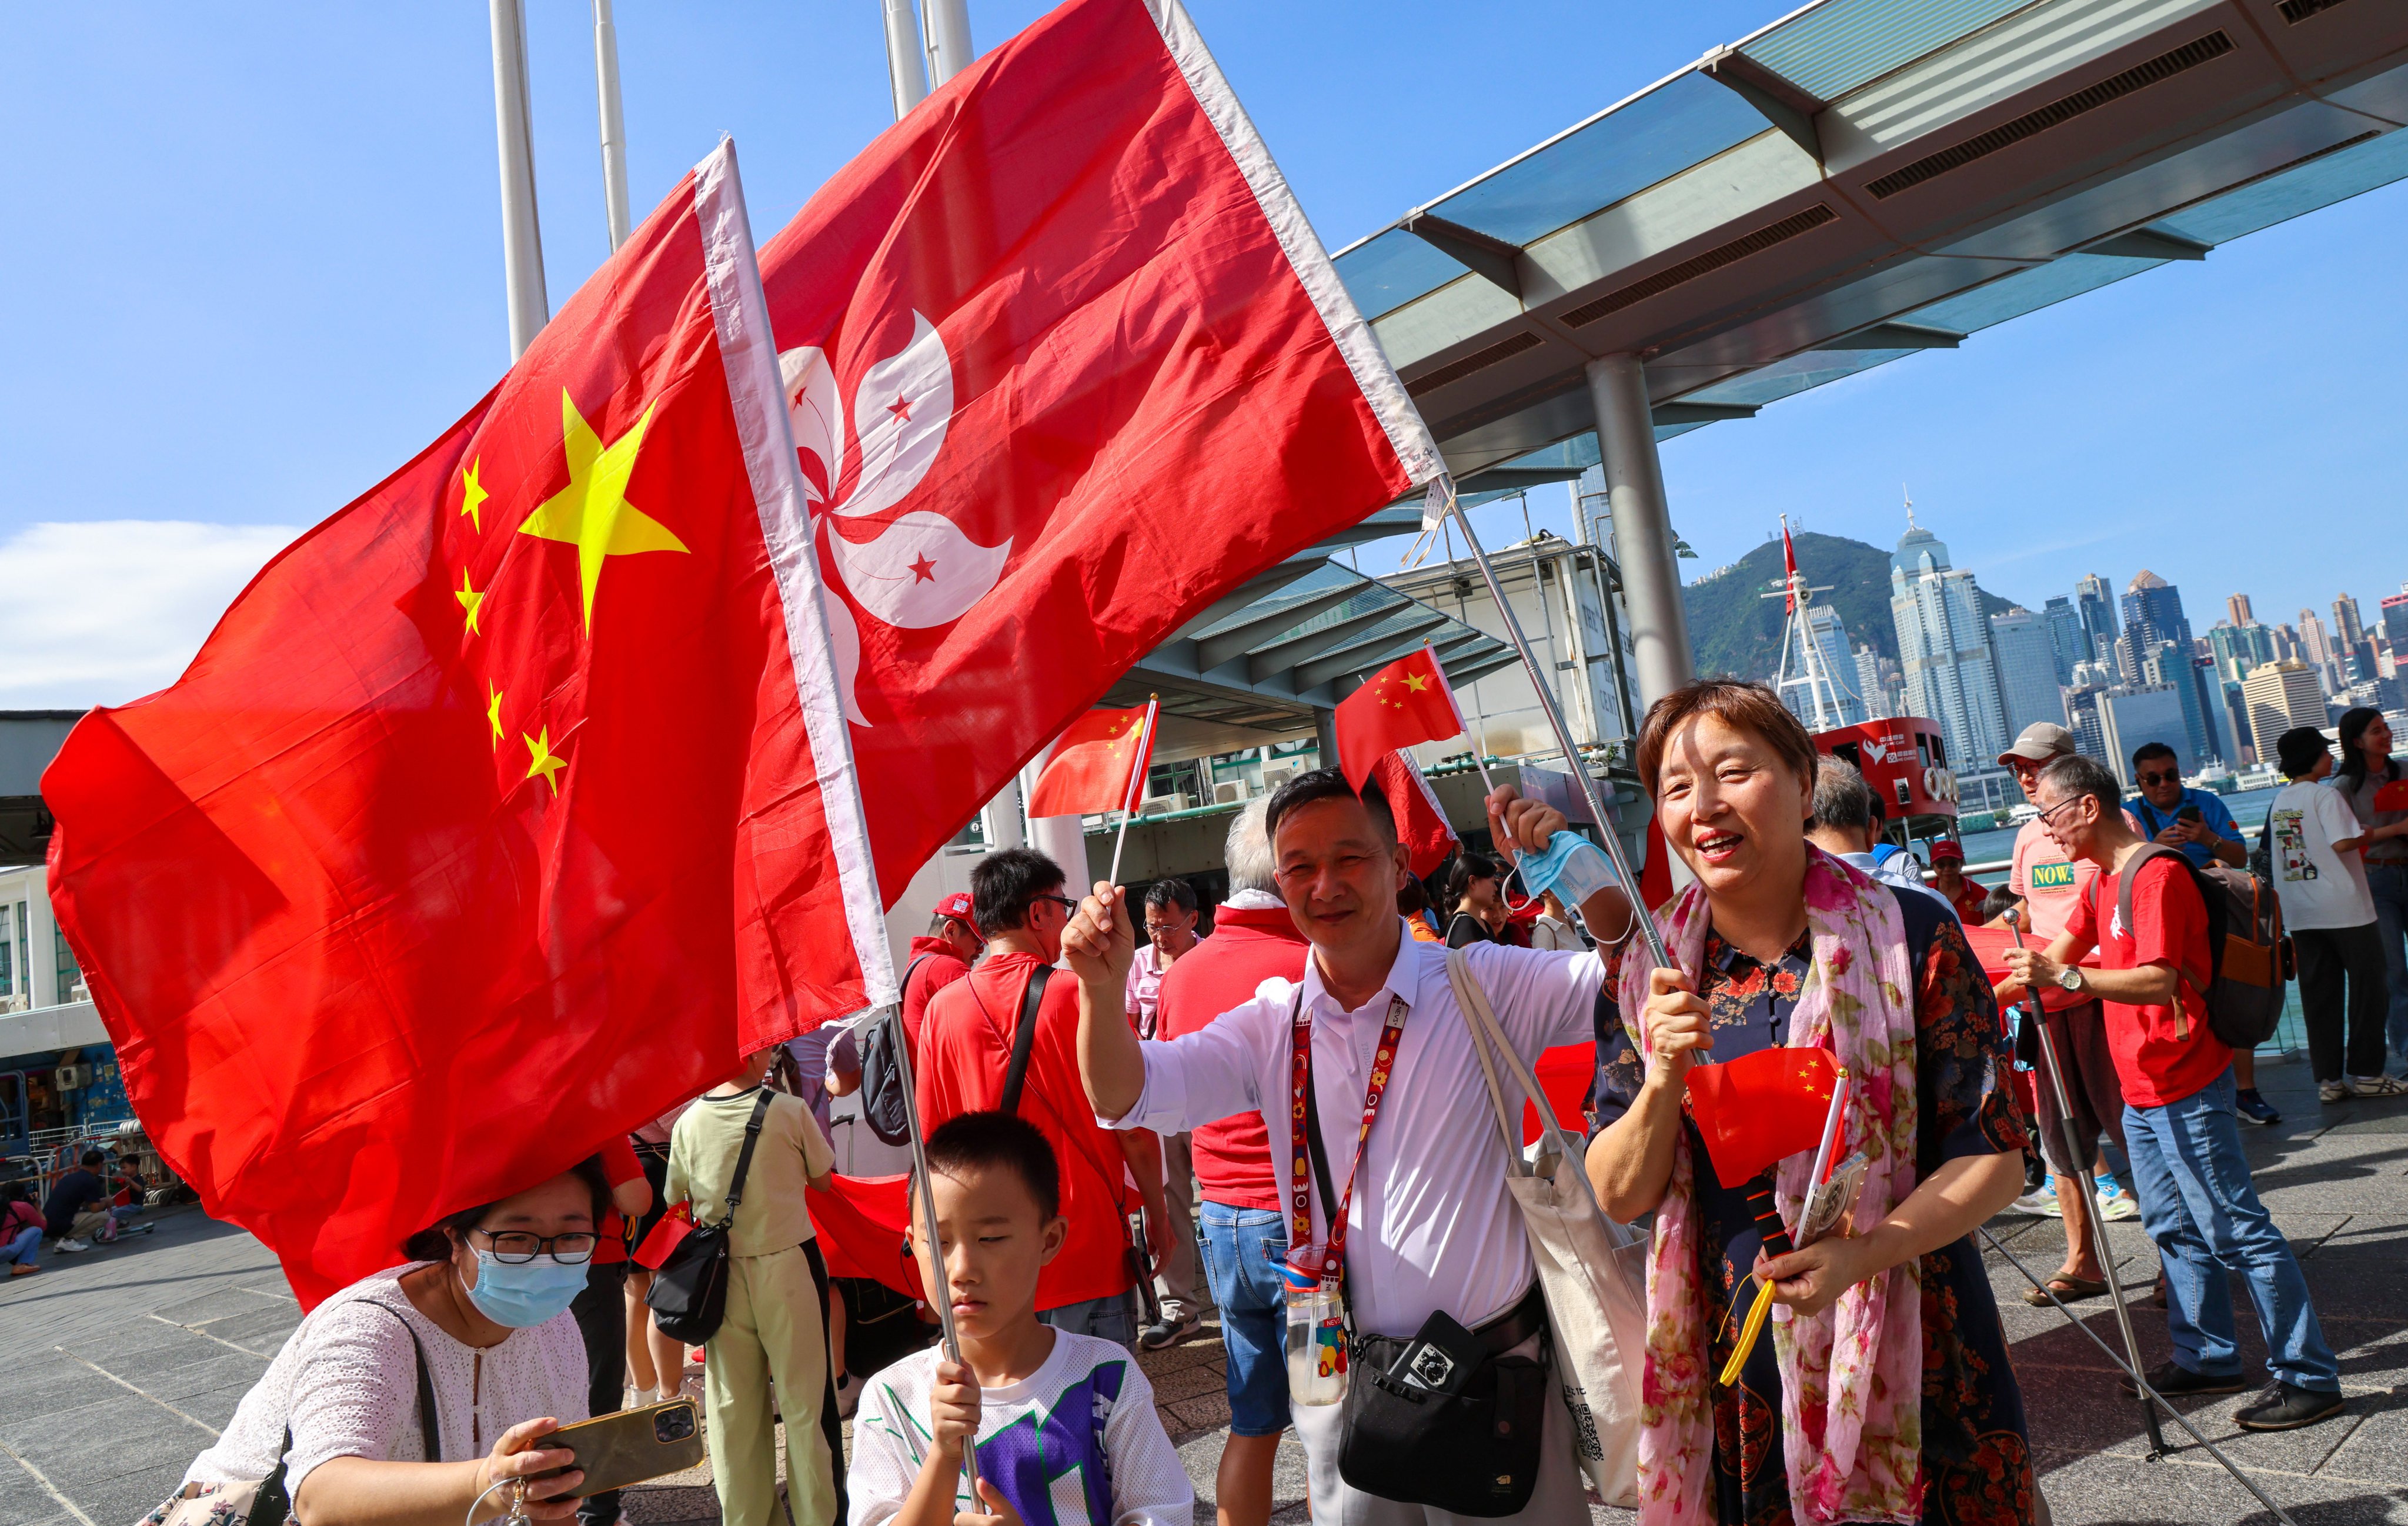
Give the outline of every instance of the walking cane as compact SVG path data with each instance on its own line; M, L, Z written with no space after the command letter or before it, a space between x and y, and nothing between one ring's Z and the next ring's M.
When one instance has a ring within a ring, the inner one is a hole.
M2095 1143L2079 1139L2050 1029L2042 1011L2036 991L2027 985L2024 1009L2027 1019L2036 1023L2043 1066L2060 1111L2060 1126L2084 1201L2095 1251L2101 1265L2130 1365L2148 1435L2151 1461L2164 1457L2166 1446L2153 1394L2146 1383L2117 1268L2107 1240L2104 1215L2099 1208L2089 1163ZM2017 948L2024 948L2021 912L2011 909L2002 914Z

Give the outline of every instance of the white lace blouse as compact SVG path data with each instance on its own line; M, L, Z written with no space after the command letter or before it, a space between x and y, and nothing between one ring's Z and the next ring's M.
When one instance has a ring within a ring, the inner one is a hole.
M588 1418L587 1361L579 1332L570 1314L513 1332L498 1346L480 1350L462 1344L415 1310L397 1280L426 1262L414 1262L374 1274L333 1295L305 1318L241 1404L222 1437L194 1461L183 1482L226 1484L261 1479L273 1468L288 1425L293 1436L286 1482L295 1496L309 1471L332 1458L352 1456L384 1461L424 1461L411 1332L423 1351L437 1403L441 1461L459 1461L484 1457L503 1432L524 1420L552 1416L565 1425Z

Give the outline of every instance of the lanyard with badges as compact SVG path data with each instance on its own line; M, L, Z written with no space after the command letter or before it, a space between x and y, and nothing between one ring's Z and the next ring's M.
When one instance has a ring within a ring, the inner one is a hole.
M1312 1244L1310 1202L1313 1163L1322 1153L1316 1133L1311 1073L1311 1024L1299 995L1292 1015L1292 1217L1290 1249L1283 1265L1287 1309L1286 1350L1291 1402L1306 1405L1326 1405L1342 1400L1348 1386L1346 1299L1344 1289L1344 1249L1353 1189L1366 1144L1392 1073L1408 1006L1400 996L1393 998L1373 1059L1361 1118L1343 1192L1327 1204L1330 1241L1325 1245ZM1325 1199L1331 1194L1326 1161L1319 1160Z

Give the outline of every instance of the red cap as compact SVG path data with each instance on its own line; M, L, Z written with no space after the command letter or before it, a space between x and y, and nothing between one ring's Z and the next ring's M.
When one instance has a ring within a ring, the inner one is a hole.
M973 900L968 893L956 893L945 898L937 904L935 911L937 915L960 920L967 924L973 921Z
M1940 838L1930 842L1929 857L1935 863L1944 858L1963 862L1965 855L1962 843L1953 839Z

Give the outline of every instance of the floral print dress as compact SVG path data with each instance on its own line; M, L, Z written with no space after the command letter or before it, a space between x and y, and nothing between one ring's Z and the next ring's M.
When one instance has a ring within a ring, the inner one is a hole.
M2034 1490L2024 1410L1992 1291L1970 1234L1922 1258L1924 1508L1927 1526L2028 1526L2034 1519ZM1955 1158L2021 1150L2025 1129L2000 1080L2009 1065L1992 991L1956 920L1933 897L1897 891L1917 984L1918 1180ZM1728 1526L1789 1526L1793 1519L1781 1435L1780 1378L1770 1337L1754 1346L1735 1386L1713 1390L1715 1519ZM1768 966L1708 931L1705 947L1714 1062L1786 1043L1788 1021L1812 963L1806 936ZM1730 1310L1762 1245L1743 1184L1719 1183L1697 1127L1686 1116L1700 1232L1700 1279L1711 1303L1710 1371L1727 1363L1744 1308ZM1623 1116L1636 1100L1644 1073L1644 1060L1609 993L1597 1006L1597 1074L1591 1118L1599 1130Z

